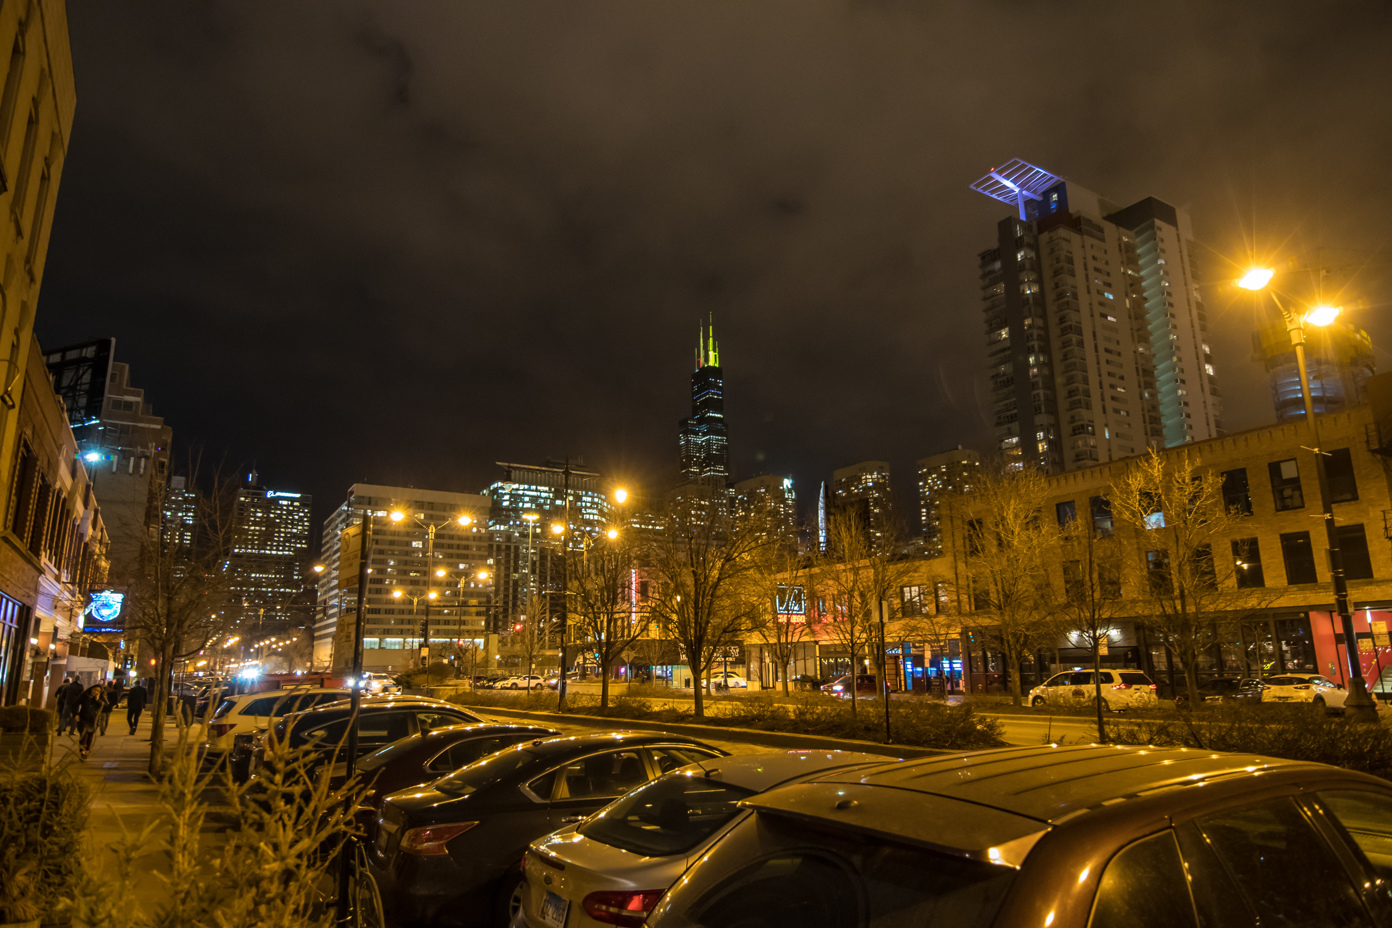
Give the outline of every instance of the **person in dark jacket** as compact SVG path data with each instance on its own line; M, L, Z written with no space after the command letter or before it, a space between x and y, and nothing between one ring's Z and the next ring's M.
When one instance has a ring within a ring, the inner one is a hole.
M98 730L101 735L105 735L111 715L120 700L120 691L116 683L112 681L103 688L104 704L98 720Z
M76 711L77 725L79 736L79 755L84 761L90 752L100 717L107 704L103 688L98 684L94 684L80 696Z
M135 735L139 720L148 698L148 692L145 686L137 684L132 686L127 696L127 719L131 735Z
M85 689L77 678L65 679L65 683L55 692L56 704L59 714L58 734L62 735L67 731L76 731L75 711Z

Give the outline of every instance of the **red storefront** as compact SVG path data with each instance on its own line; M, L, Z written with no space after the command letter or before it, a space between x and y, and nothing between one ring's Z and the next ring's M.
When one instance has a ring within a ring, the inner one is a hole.
M1392 613L1387 604L1380 603L1370 608L1360 608L1352 613L1360 666L1369 689L1381 693L1392 691L1392 648L1389 644L1388 629L1392 627ZM1337 614L1313 611L1308 614L1320 673L1341 684L1347 684L1347 669L1344 638Z

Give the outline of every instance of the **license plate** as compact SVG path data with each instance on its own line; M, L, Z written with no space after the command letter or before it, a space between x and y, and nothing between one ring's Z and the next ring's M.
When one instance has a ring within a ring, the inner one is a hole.
M566 918L568 911L569 901L554 893L547 891L541 909L541 918L544 924L553 928L564 928Z

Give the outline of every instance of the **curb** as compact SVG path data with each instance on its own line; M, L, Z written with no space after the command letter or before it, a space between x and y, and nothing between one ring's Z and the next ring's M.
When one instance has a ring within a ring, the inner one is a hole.
M605 728L663 732L717 740L732 741L788 748L816 748L859 751L899 758L914 758L959 753L955 751L813 735L765 731L754 729L680 723L668 723L502 708L491 706L459 704L485 715L494 714L535 721L549 721Z

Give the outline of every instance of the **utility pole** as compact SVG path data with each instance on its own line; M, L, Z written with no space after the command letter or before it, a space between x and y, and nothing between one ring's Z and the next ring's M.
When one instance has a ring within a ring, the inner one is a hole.
M560 628L558 694L558 711L564 708L566 694L567 676L568 594L568 551L570 532L570 494L569 483L571 471L568 456L565 460L563 475L564 511L561 552L561 578L562 590L560 620Z

